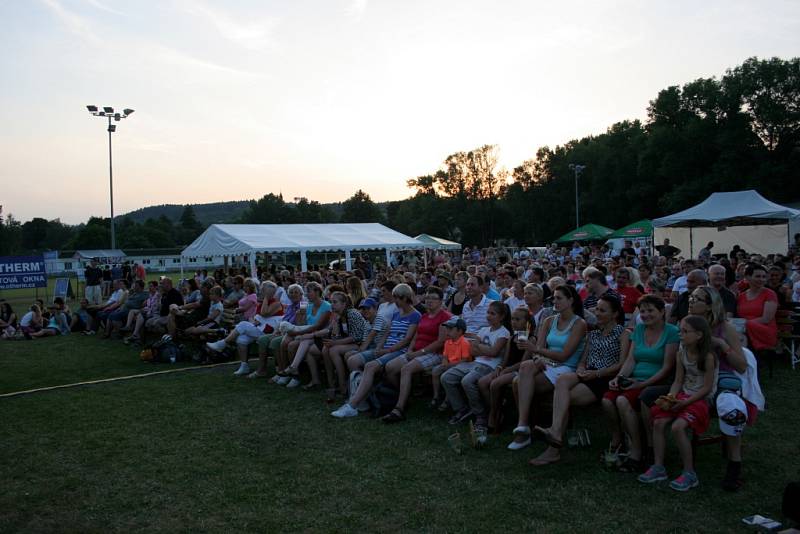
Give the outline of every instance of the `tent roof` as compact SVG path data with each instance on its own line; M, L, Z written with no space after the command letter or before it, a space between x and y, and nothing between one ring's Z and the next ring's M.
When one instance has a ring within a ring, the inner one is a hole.
M412 238L377 223L354 223L352 224L213 224L190 245L182 251L181 255L186 257L234 255L256 252L276 253L281 252L393 249L421 249L423 245Z
M643 219L616 230L612 234L608 236L608 239L621 238L627 238L648 237L653 234L653 226L650 220L646 219Z
M121 249L103 249L101 250L76 250L73 256L74 259L109 258L119 258L126 257L126 255Z
M424 244L426 248L445 249L462 249L462 244L427 234L421 234L415 237L416 240Z
M561 236L556 242L561 242L595 240L607 239L609 235L613 233L613 230L604 226L590 223L582 226Z
M787 220L800 217L800 211L776 204L766 199L753 189L744 191L713 193L702 202L686 210L651 221L655 227L692 227L735 226L778 224L785 224Z

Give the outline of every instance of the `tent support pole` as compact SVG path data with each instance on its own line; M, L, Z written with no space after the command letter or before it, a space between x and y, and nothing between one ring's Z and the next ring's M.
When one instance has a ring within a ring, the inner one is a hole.
M693 259L694 258L693 249L693 234L691 226L690 228L690 244L689 259Z
M386 265L387 271L389 270L391 265L390 262L390 250L387 248L385 251Z
M256 258L256 253L252 251L249 255L250 273L250 277L255 279L256 277L257 279Z
M307 272L308 268L307 263L307 253L305 250L301 250L300 252L301 268L301 272Z
M185 278L184 277L184 258L182 255L180 258L180 265L181 279Z
M351 271L352 269L352 265L351 252L348 248L348 250L345 250L345 270L347 271Z

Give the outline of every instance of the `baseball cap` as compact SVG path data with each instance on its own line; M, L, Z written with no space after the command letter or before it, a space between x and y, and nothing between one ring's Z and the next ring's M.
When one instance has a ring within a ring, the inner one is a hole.
M359 308L377 308L378 304L375 299L371 298L366 298L360 303Z
M453 327L465 332L467 329L465 321L457 316L454 316L449 319L446 322L442 323L444 327L451 328Z
M719 424L720 430L723 434L731 436L740 436L747 421L747 408L742 398L734 392L724 391L718 395L716 402L717 411L719 418Z

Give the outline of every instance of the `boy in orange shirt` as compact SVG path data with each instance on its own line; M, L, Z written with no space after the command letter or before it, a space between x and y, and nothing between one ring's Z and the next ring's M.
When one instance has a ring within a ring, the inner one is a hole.
M440 398L440 379L442 374L452 365L472 360L471 351L471 343L463 336L467 328L464 320L454 316L441 325L446 328L446 334L447 338L444 342L442 363L432 369L433 399L431 403L431 407L438 407L441 412L447 409L447 401Z

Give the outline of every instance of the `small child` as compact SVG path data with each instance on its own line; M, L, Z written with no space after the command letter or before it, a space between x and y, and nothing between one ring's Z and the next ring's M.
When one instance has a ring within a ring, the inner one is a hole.
M185 333L188 335L201 335L212 331L218 329L223 316L223 292L221 286L214 286L209 291L210 304L208 314L206 318L197 323L197 325L186 329Z
M666 441L665 432L668 424L672 423L671 430L681 455L683 466L683 473L669 484L673 490L685 492L699 485L699 481L694 469L691 441L688 434L689 430L699 435L706 431L710 422L709 401L713 396L717 381L717 363L715 354L711 350L711 330L706 320L699 316L688 316L681 321L680 332L681 343L676 360L676 368L675 379L668 395L660 397L651 409L653 424L653 441L655 462L646 472L638 477L639 482L652 483L668 479L664 462Z
M451 365L455 365L461 362L472 361L471 350L471 345L464 335L466 331L466 324L464 320L457 317L453 317L442 324L446 329L446 334L447 338L444 343L443 352L444 357L441 364L435 366L432 370L433 400L431 406L439 408L444 411L447 407L446 400L440 398L440 380L441 376Z

